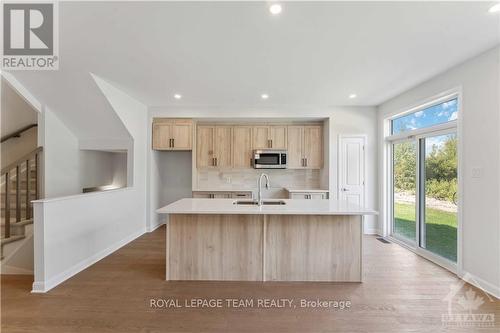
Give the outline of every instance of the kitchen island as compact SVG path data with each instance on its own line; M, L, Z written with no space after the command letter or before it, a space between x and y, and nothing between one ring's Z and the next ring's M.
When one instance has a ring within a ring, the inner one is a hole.
M168 214L166 233L166 280L288 281L341 281L360 282L362 278L362 216L377 214L375 211L342 201L330 200L265 200L261 206L252 201L228 199L182 199L157 210L161 214Z

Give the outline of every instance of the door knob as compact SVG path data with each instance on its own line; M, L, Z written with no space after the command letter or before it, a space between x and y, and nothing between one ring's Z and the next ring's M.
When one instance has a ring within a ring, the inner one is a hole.
M350 191L346 188L342 188L341 191L345 192L348 191Z

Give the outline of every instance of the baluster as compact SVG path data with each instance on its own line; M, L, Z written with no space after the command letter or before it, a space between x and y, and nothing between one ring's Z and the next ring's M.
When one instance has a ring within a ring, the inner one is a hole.
M29 159L27 159L26 162L26 171L27 169L26 176L26 220L30 219L31 218L30 205L30 178L29 163Z
M16 222L20 222L21 220L21 205L20 186L20 165L17 165L16 168Z
M6 178L5 183L5 215L4 213L5 221L5 238L11 237L10 236L10 192L9 194L10 189L9 182L10 182L9 175L9 171L7 171L5 175Z

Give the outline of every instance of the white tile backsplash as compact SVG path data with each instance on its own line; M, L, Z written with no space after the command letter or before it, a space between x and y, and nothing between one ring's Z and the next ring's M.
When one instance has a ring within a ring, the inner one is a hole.
M262 170L252 169L197 169L197 190L231 190L235 189L239 190L244 189L253 190L257 189L257 182L260 174L264 173L268 174L270 178L271 188L266 196L273 197L286 197L286 191L283 190L284 187L303 188L320 188L320 170L306 170L284 169L275 170L271 169Z

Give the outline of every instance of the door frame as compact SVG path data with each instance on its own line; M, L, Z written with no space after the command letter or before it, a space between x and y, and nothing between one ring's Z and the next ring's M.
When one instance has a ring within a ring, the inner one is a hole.
M390 222L388 239L413 251L426 259L431 261L439 265L456 274L458 271L458 252L460 247L458 242L460 230L459 226L461 225L460 216L461 203L459 199L457 202L457 263L453 262L428 250L421 246L421 235L425 226L425 221L423 215L425 207L422 203L425 202L423 197L425 194L421 191L424 180L422 176L422 169L423 165L421 149L422 149L421 140L424 139L447 134L456 134L458 139L458 129L455 127L448 127L448 128L435 131L429 133L416 135L406 139L399 139L391 142L391 155L390 184L391 189L390 198ZM414 244L406 241L394 234L394 195L393 170L392 166L394 156L392 145L403 142L414 142L416 146L416 168L415 209L416 238ZM457 182L459 182L458 174L459 166L457 164ZM459 150L457 145L457 154L459 154ZM460 190L460 182L458 185Z
M462 87L458 86L449 90L445 91L419 101L412 106L405 109L401 109L386 115L383 121L383 128L384 132L383 143L383 151L384 155L382 185L383 191L379 192L382 196L382 212L383 233L385 238L404 247L450 271L460 277L464 275L463 266L463 212L464 194L463 167L464 158L463 149L463 98ZM429 128L396 136L391 135L390 130L390 124L391 120L402 115L420 110L447 100L447 99L457 98L458 102L458 117L454 122L458 140L457 151L458 155L457 176L459 197L458 195L457 228L457 262L453 263L437 255L418 246L418 239L415 247L403 242L399 239L392 236L393 207L392 158L392 145L399 137L420 135L424 132L428 133L433 131L437 133L451 127L452 123L436 125Z
M337 149L338 153L337 166L337 197L339 201L341 197L342 179L342 174L343 170L342 165L343 160L342 149L342 143L343 139L350 138L361 138L363 141L363 168L362 172L364 180L363 189L363 206L366 205L366 201L367 191L366 187L367 177L367 167L366 169L367 151L366 147L367 145L367 134L338 134L338 145Z

